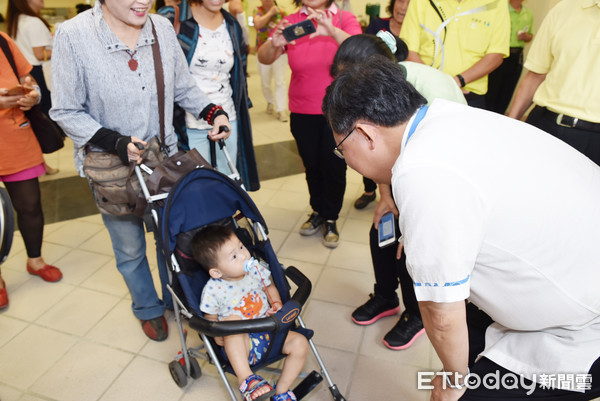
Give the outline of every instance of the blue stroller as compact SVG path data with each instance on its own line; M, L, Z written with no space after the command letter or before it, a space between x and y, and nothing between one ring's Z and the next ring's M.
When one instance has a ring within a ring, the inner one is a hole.
M190 171L173 186L166 197L157 195L161 202L153 202L153 198L144 188L156 229L155 234L167 263L170 284L167 286L173 298L174 311L182 349L168 367L177 386L185 387L189 378L198 379L202 374L197 358L207 358L216 368L232 401L238 399L226 377L226 372L233 374L233 370L212 337L244 333L270 332L272 340L266 355L257 365L252 367L253 371L264 369L274 371L268 366L285 357L281 351L288 332L292 329L305 336L320 368L320 373L313 371L309 374L302 374L303 379L293 390L299 400L316 387L324 378L335 401L345 400L332 380L311 338L314 333L305 327L300 312L311 291L311 283L299 270L292 266L285 268L278 261L267 236L268 230L266 223L252 200L239 184L231 178L207 166ZM216 322L205 319L199 308L202 291L210 276L193 260L190 243L195 233L208 224L219 224L229 226L255 258L265 261L271 270L272 280L281 295L283 306L274 316L250 320ZM186 333L182 325L183 319L188 320L191 328L199 333L203 346L189 349L186 344ZM291 296L288 278L298 287Z

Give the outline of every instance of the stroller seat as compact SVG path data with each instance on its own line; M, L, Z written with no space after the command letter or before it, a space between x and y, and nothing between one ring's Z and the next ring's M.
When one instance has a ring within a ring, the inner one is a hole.
M177 275L177 282L180 287L172 286L179 299L185 299L184 305L193 315L190 319L190 327L207 335L212 346L220 350L216 354L222 367L229 373L235 373L222 353L222 347L215 344L211 337L235 334L242 332L248 333L270 332L272 337L266 356L262 358L260 362L252 367L257 370L276 362L284 357L281 350L289 329L299 332L309 340L314 335L314 331L296 326L295 321L311 291L312 285L308 279L298 270L292 266L285 271L292 281L298 285L298 289L295 293L274 316L266 318L231 322L214 322L203 319L204 314L199 308L203 288L210 278L207 272L193 259L190 243L195 234L204 227L200 227L178 235L174 255L181 270ZM257 250L260 245L255 243L252 234L245 228L238 226L235 219L226 219L216 223L229 226L255 258L264 260L264 254ZM289 292L290 286L285 282L285 293ZM277 288L280 293L284 292Z

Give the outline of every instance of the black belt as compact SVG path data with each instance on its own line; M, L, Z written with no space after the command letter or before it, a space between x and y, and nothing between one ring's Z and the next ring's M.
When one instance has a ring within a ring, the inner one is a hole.
M536 106L542 108L547 115L551 116L552 119L557 125L570 128L575 128L592 131L600 132L600 123L596 123L583 120L560 113L556 113L544 107Z
M521 47L511 47L510 50L510 54L513 54L522 53L524 49Z

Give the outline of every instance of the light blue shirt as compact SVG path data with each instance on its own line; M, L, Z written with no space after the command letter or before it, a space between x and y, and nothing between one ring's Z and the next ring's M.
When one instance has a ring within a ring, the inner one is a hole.
M114 130L124 135L137 137L144 140L160 135L157 91L152 48L154 41L150 19L145 23L138 39L133 57L139 63L136 72L130 69L128 63L131 58L128 47L114 34L104 20L99 0L95 7L58 26L55 37L52 61L52 78L53 84L51 118L56 121L73 141L76 167L82 176L84 147L97 131L102 127ZM187 111L197 116L211 101L198 87L189 72L187 63L170 22L162 16L151 15L159 41L164 74L165 90L165 142L172 154L177 150L177 139L172 126L173 109L172 104L176 102Z

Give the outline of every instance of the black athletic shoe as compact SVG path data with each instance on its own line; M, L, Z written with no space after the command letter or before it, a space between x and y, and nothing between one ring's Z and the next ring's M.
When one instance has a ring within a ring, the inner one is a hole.
M306 236L312 235L316 233L319 229L323 223L323 219L317 212L313 212L309 217L306 222L303 223L300 229L300 234Z
M322 241L325 246L329 248L336 248L339 244L339 234L337 230L336 221L334 220L326 220L323 226L323 239Z
M425 331L421 318L404 311L396 324L384 337L383 342L385 346L393 350L403 350L409 348L418 337L425 333Z
M398 313L400 309L399 302L397 298L394 300L388 300L376 294L369 294L370 299L364 304L356 309L352 314L352 319L354 323L361 325L369 325L384 317L394 315Z

